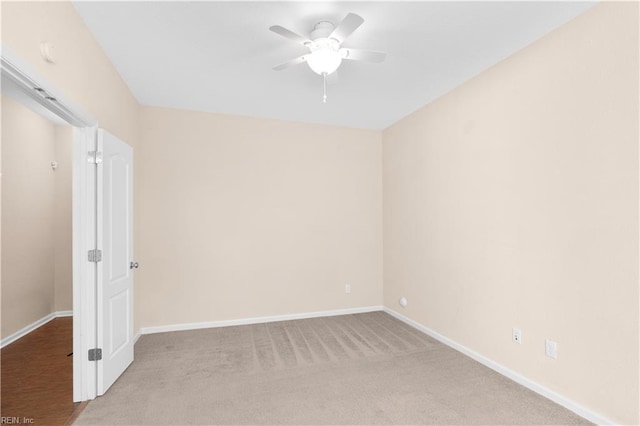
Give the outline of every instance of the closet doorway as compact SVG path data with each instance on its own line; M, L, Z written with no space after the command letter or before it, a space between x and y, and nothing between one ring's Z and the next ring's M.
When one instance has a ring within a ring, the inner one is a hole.
M37 104L30 104L7 82L3 80L1 101L2 143L0 154L2 166L1 211L2 232L1 236L2 328L3 345L0 361L1 369L2 417L18 418L23 423L50 424L63 424L72 414L77 405L73 403L73 330L72 209L73 127Z

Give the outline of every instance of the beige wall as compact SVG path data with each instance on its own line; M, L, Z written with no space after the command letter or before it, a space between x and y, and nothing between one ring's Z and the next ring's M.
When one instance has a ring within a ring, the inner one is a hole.
M120 138L134 148L134 162L139 158L136 152L139 128L138 121L139 105L70 2L46 1L42 2L2 2L1 27L2 43L28 63L40 74L59 89L66 97L82 107L99 121L100 126ZM40 55L40 44L43 40L50 42L55 46L56 64L47 63ZM139 329L140 300L136 278L134 289L135 312L134 325L135 332ZM139 241L139 216L136 202L134 206L134 241ZM134 163L134 191L137 196L137 167ZM137 259L138 247L134 245L134 253Z
M44 77L62 91L64 95L84 108L97 119L102 127L134 147L138 134L137 117L139 106L126 85L69 1L35 1L33 2L2 2L2 42L32 66ZM41 56L39 44L46 40L55 46L56 64L47 63Z
M638 304L638 162L639 122L638 91L638 3L603 3L383 132L384 254L384 305L618 423L638 424L639 309ZM546 338L558 341L558 360L543 355ZM512 326L523 331L522 345L511 342ZM402 294L408 298L409 306L402 310L397 301Z
M73 309L72 260L72 172L73 164L72 160L73 132L71 126L55 126L55 159L58 163L58 167L55 173L54 192L55 196L54 209L54 277L55 311L68 311Z
M142 140L140 151L140 207L144 220L141 226L142 326L151 326L309 312L323 310L380 305L382 300L381 137L379 132L157 108L143 108L141 116ZM352 294L344 294L345 284L351 284Z
M67 311L72 309L72 272L71 187L72 165L72 126L55 125L12 99L2 95L2 146L5 151L2 167L3 174L2 193L4 212L2 225L5 229L2 241L3 252L2 265L2 338L6 337L28 325L55 311ZM50 161L56 161L59 165L55 173L51 168Z
M1 337L5 337L55 311L54 280L54 208L55 174L50 164L55 158L55 125L4 95L2 99L2 210L2 318Z

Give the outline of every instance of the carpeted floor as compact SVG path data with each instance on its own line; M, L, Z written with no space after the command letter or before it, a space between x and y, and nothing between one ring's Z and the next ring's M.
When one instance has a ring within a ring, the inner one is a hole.
M589 424L586 420L517 384L382 312L251 325L147 335L140 339L135 348L135 361L106 394L90 403L74 424L333 424L509 424Z

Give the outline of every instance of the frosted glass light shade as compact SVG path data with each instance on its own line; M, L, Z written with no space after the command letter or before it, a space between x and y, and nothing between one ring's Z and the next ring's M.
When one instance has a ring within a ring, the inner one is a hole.
M342 57L338 51L325 47L321 47L312 52L307 59L307 62L310 68L316 73L322 75L323 73L330 74L334 72L341 65Z

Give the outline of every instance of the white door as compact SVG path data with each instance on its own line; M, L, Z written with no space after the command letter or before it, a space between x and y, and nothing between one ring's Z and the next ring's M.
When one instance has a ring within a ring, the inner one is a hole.
M98 348L102 348L102 359L98 361L97 388L98 395L103 395L132 362L134 357L133 324L133 240L133 152L130 146L100 128L98 134L98 152L102 152L102 162L98 164L97 204L98 224L98 248L102 250L102 261L98 262L97 335Z

